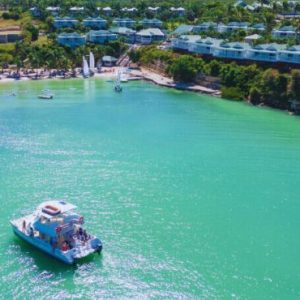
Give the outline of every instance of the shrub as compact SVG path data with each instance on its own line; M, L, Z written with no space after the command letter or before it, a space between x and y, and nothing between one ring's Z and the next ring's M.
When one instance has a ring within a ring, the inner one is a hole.
M241 89L234 87L223 87L222 86L221 91L222 98L225 98L229 100L234 100L239 101L243 100L243 91L242 93Z

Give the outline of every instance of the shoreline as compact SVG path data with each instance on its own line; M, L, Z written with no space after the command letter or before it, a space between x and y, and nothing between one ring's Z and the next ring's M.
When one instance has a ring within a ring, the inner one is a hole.
M218 97L220 97L221 93L220 90L212 89L199 85L191 84L177 83L171 78L164 76L145 68L139 69L131 69L130 72L126 72L128 81L140 80L144 80L155 84L161 86L180 90L189 91L206 94ZM53 76L53 77L46 76L37 78L32 77L23 76L17 79L13 78L5 77L0 76L0 83L9 83L21 81L40 80L45 80L60 79L64 80L71 79L84 79L82 75L72 77ZM103 68L104 72L94 74L93 77L98 78L110 78L115 76L116 72L123 67L113 67L109 68L107 67Z
M221 90L208 88L204 86L193 84L176 83L173 79L165 76L153 71L143 67L139 69L132 69L123 73L126 75L126 81L139 81L143 80L147 82L150 82L156 85L164 87L171 88L183 91L189 91L195 93L209 95L218 98L226 99L221 97ZM18 79L4 77L4 78L0 76L0 85L7 83L32 81L60 80L75 79L85 79L82 75L78 75L71 77L54 76L52 77L41 77L37 79L23 76ZM103 68L104 72L96 73L92 76L90 78L115 80L117 71L125 68L116 66L114 67L107 67ZM273 107L262 103L256 107L267 107L273 109L287 112L290 115L297 115L297 113L289 110ZM248 101L241 101L249 104L251 103Z
M149 70L145 68L141 68L141 70L132 70L131 73L136 74L134 75L139 76L144 80L149 81L155 84L162 86L176 89L181 90L190 91L199 93L206 94L213 96L220 97L221 93L221 91L220 90L208 88L200 85L192 84L176 83L173 79L159 74Z

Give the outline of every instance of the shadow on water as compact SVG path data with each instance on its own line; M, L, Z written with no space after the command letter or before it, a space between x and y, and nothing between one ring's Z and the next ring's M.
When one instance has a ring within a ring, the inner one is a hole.
M69 265L36 248L27 242L22 240L17 237L12 237L12 243L18 247L19 245L18 250L28 257L32 258L36 266L41 270L47 270L48 272L59 273L74 273L77 269L85 264L89 264L94 263L98 267L103 268L103 260L102 262L103 256L101 252L100 254L96 253L92 254L75 262L73 265Z

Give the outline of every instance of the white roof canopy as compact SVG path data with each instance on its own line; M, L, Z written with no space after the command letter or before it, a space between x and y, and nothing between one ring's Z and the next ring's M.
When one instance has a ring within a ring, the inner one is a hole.
M60 210L60 213L64 213L72 210L76 208L76 206L63 200L49 200L51 201L46 201L42 203L38 206L38 210L43 211L41 210L47 206L51 206L56 208Z

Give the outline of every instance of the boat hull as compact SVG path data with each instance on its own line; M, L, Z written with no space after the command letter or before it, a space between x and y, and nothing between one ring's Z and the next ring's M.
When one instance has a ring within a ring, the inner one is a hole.
M31 237L25 234L16 227L12 225L13 230L16 236L17 236L28 243L51 256L65 263L70 265L74 263L74 259L70 253L67 253L70 255L64 255L59 249L55 249L53 248L47 243L37 238Z

